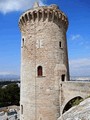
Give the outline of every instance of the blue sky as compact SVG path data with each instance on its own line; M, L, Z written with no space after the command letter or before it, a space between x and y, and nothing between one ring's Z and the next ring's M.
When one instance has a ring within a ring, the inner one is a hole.
M69 25L67 33L68 49L69 56L70 74L72 76L90 76L90 0L47 0L43 1L40 1L41 6L43 4L51 5L49 4L57 4L60 8L68 17L69 21ZM20 72L20 44L21 40L20 31L18 27L18 21L21 14L24 10L31 8L35 0L18 0L20 1L14 0L0 0L0 74L19 74Z

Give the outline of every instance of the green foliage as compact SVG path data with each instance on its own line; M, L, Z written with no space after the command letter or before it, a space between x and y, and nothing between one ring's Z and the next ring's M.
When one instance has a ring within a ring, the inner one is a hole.
M88 96L84 99L90 98L90 96Z
M79 103L83 101L83 98L79 97L75 97L77 98L74 98L67 103L63 111L63 113L70 109L70 108L74 106L79 105Z
M78 105L79 105L79 103L83 101L83 99L75 98L77 99L72 99L74 100L70 101L70 103L69 103L71 107Z
M4 88L0 87L0 107L2 107L12 105L19 105L20 97L20 89L17 84L13 83L8 85Z

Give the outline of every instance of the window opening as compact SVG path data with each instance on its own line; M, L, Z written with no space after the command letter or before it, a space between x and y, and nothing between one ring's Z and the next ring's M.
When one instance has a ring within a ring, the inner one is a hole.
M23 114L23 105L21 105L21 114Z
M59 43L59 47L61 48L61 40Z
M22 46L24 46L24 38L22 38Z
M65 81L65 75L64 74L61 76L61 80L64 81Z
M38 66L37 73L38 76L42 76L43 72L42 74L42 66Z

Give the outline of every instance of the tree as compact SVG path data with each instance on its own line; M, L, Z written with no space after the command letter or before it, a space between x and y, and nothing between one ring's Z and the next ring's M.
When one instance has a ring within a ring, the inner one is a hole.
M19 105L20 97L20 89L17 84L13 83L8 85L4 88L0 88L0 107L8 106L9 105Z

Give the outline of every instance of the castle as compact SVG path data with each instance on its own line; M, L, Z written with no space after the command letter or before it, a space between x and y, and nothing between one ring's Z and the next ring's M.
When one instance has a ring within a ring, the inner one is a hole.
M28 10L20 16L19 22L19 26L21 31L22 40L21 51L22 56L21 59L21 89L20 104L21 112L20 119L23 120L57 120L64 111L69 101L73 99L78 97L80 98L84 98L90 95L90 84L82 82L73 82L69 81L69 74L68 57L67 46L66 33L68 26L68 20L65 14L61 11L57 5L43 6L39 6L39 4L35 2L34 8Z

